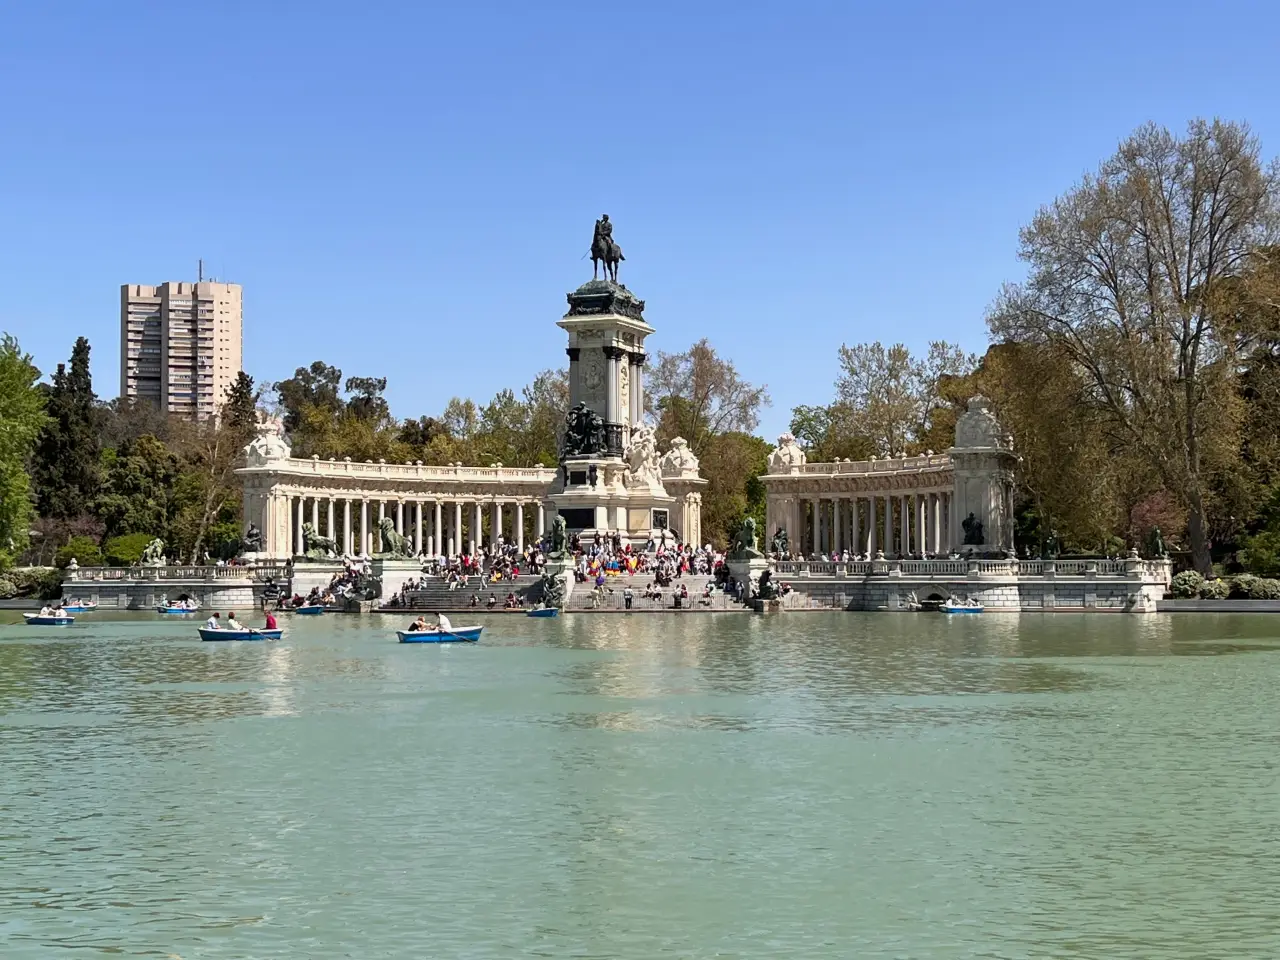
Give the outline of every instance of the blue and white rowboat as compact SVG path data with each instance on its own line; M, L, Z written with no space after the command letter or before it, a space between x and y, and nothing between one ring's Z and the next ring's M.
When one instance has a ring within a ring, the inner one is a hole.
M281 638L282 629L269 630L265 629L259 630L254 629L236 630L221 629L213 630L199 627L199 634L202 641L252 641L277 640Z
M42 615L38 614L24 613L24 620L27 625L54 626L63 626L73 624L75 618L67 615Z
M320 615L324 614L326 609L324 605L310 605L299 607L294 609L294 613L301 615Z
M420 631L396 631L400 643L433 643L478 642L483 628L479 626L454 628L448 631L442 631L434 627Z

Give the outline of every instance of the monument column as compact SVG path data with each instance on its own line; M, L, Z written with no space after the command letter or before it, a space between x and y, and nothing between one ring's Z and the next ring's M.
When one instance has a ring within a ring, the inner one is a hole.
M850 521L850 549L855 554L861 554L860 507L860 500L856 495L851 498Z
M373 532L373 541L375 549L371 552L381 552L385 549L385 545L382 541L381 530L381 524L386 515L385 511L386 505L385 500L379 498L378 503L378 514L377 523Z
M580 370L579 362L580 348L576 347L567 347L566 352L569 359L569 390L570 394L569 403L571 408L581 401Z
M502 503L496 500L493 505L491 524L491 541L492 547L496 550L502 538L503 526L503 514Z
M472 556L477 556L477 545L481 542L482 522L482 510L481 503L477 501L473 503L472 518L472 527L469 538L469 551Z
M314 531L318 534L320 530L319 517L319 498L314 496L311 500L311 524Z
M643 383L643 369L648 356L644 353L638 351L630 353L631 371L630 381L632 421L633 425L639 424L643 417L643 404L644 400Z
M404 535L404 501L398 499L396 505L395 529L397 534Z
M601 348L606 360L606 371L605 422L608 453L613 456L621 456L624 444L619 407L620 373L620 362L627 351L615 346L607 345Z
M370 539L368 525L368 500L362 497L360 509L360 533L359 548L355 555L367 556L369 552Z
M415 501L413 505L414 509L415 528L414 531L414 547L415 555L422 554L423 524L423 505L422 501Z
M295 555L299 556L304 553L304 541L302 528L304 521L305 498L299 495L297 500L295 530L294 531Z
M820 501L816 497L811 499L812 527L812 553L816 555L821 553L821 548Z
M543 502L539 501L536 508L536 520L535 531L538 539L540 540L545 532L545 510Z
M833 500L833 538L832 547L833 553L838 553L842 551L843 545L843 520L842 499L838 497Z
M336 543L335 535L336 520L335 516L336 500L332 496L328 498L327 527L326 535Z
M524 526L523 503L517 499L515 506L514 520L515 532L515 537L517 550L522 552L524 548Z
M885 495L884 500L885 506L883 532L883 544L882 549L886 556L892 555L894 545L893 530L893 507L894 497Z
M462 554L463 534L463 511L461 500L455 500L453 504L453 539L450 546L450 556L458 556Z
M440 500L436 499L434 502L433 517L433 536L432 553L437 556L442 554L444 549L443 543L442 514L442 506Z
M353 543L351 517L351 500L348 498L343 498L343 552L344 556L349 556L353 554Z
M908 504L908 495L901 495L899 499L900 516L899 520L900 534L899 557L910 556L910 512Z

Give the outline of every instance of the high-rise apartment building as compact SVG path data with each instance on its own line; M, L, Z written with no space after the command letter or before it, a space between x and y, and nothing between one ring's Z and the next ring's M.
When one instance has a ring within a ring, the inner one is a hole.
M121 288L121 398L150 401L164 411L199 420L215 415L242 366L242 288L238 284L202 281L194 283L170 282L155 286L125 284Z

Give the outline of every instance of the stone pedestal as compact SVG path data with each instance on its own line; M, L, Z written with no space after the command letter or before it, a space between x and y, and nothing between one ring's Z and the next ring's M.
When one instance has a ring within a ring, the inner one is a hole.
M750 601L750 596L758 589L760 577L765 571L771 569L771 563L767 558L759 557L755 557L746 559L736 560L731 559L726 561L729 570L734 579L740 582L748 584L750 588L746 595L748 604Z
M371 563L371 573L381 581L381 601L385 602L398 593L406 581L420 577L422 573L422 561L415 559L373 559Z
M314 587L323 590L329 586L335 576L342 573L345 567L339 560L312 561L298 558L292 565L292 579L286 588L291 595L297 594L305 597Z
M1014 550L1013 507L1013 471L1017 458L1012 449L1012 440L1004 433L991 411L985 398L978 396L970 399L967 412L959 418L956 428L956 444L948 451L953 461L955 491L950 525L952 539L961 553L988 553ZM965 521L971 519L981 524L981 543L966 543Z

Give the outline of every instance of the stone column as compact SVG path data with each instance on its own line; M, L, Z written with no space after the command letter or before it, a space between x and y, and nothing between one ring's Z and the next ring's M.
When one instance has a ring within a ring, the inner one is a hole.
M313 529L318 534L320 530L319 517L319 497L311 497L310 521Z
M844 513L842 509L842 498L835 498L833 502L833 536L832 549L834 553L840 553L843 548L843 533Z
M451 556L461 555L462 551L463 537L463 509L461 501L455 500L453 504L453 536L449 552Z
M342 526L343 532L343 538L342 551L344 555L351 555L353 551L353 542L351 522L351 501L347 498L343 498L343 522Z
M877 536L877 497L873 495L867 498L868 507L867 514L867 548L869 556L873 557L878 549Z
M335 531L336 521L335 515L336 501L334 497L328 498L327 523L327 527L326 536L335 542L336 547L336 535Z
M908 498L905 494L898 498L900 514L899 519L900 534L899 557L909 556L910 551L910 511L908 505Z
M395 528L396 533L402 536L404 535L404 501L398 499L396 503Z
M619 373L621 350L612 346L604 346L602 350L606 360L606 389L605 418L606 424L617 424L619 419L618 400L618 395L620 375Z
M925 513L924 496L917 493L914 497L914 515L915 533L913 541L913 552L918 555L923 556L927 549L927 545L925 533Z
M569 359L569 389L570 395L569 402L570 408L580 402L581 395L579 357L580 349L576 347L567 347L566 352Z
M885 510L884 515L883 538L883 544L882 548L886 556L891 556L893 551L894 544L893 527L893 511L894 497L885 495L884 500Z
M502 503L496 500L493 505L491 523L491 545L496 549L502 537L503 527L503 516Z
M519 551L523 551L524 547L524 524L523 503L520 501L516 501L514 519L516 547Z
M378 506L378 512L377 523L373 532L373 539L374 547L371 552L380 552L385 550L385 544L383 544L381 534L381 523L385 516L386 501L380 498L377 502Z
M294 555L302 555L304 551L303 526L304 520L305 498L300 495L297 499L295 528L294 533Z
M821 553L821 545L820 536L821 532L819 500L813 497L810 502L811 503L812 523L812 553L816 555Z
M434 536L433 551L433 555L441 555L444 551L444 547L442 523L442 507L441 503L438 499L434 502L433 519L433 532Z
M540 540L545 532L545 510L543 502L538 501L536 511L536 535Z
M414 515L414 547L415 555L422 554L423 530L423 505L422 501L414 501L413 505Z
M859 512L860 504L859 498L855 496L851 498L850 523L850 549L856 554L862 552L861 541L860 520Z
M359 555L366 556L371 552L372 540L369 528L369 504L367 499L362 498L360 512L360 548L358 552Z
M646 354L642 352L632 352L630 356L631 369L630 382L632 421L633 426L637 425L642 421L644 400L643 385L643 376L644 364L647 358Z
M477 547L480 542L482 527L482 507L480 501L473 502L472 521L472 528L469 535L469 553L474 557L478 552Z

